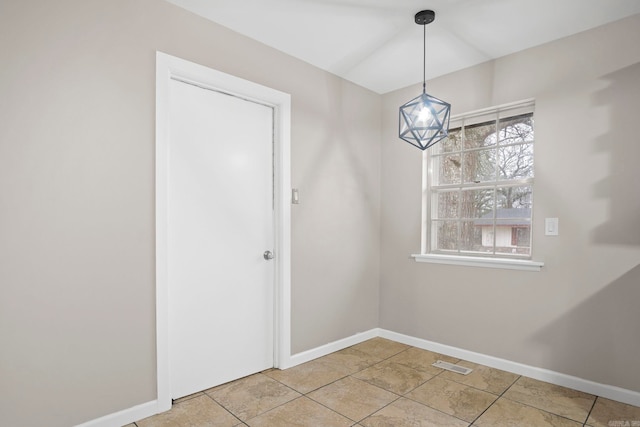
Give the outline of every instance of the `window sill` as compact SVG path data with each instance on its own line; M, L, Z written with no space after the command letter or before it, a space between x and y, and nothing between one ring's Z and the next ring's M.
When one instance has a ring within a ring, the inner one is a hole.
M418 262L478 267L530 271L540 271L545 263L529 260L513 259L485 258L464 256L433 254L412 254L411 256Z

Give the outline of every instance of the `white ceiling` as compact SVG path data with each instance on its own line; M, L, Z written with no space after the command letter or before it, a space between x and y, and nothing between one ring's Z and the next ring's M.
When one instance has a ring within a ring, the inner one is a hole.
M435 21L427 26L427 79L432 78L614 21L640 12L640 0L167 0L173 3L231 29L379 93L383 93L422 82L423 27L414 23L415 13L426 8L436 11Z

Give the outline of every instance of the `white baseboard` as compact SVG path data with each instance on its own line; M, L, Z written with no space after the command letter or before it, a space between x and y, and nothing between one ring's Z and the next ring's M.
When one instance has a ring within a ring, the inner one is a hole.
M570 388L591 394L636 406L640 406L640 392L629 390L614 386L599 383L546 369L531 366L459 348L401 334L386 330L380 328L378 336L405 344L457 358L510 372L553 384Z
M352 336L299 353L290 356L286 362L286 366L281 366L281 369L286 369L315 359L348 347L379 336L379 328L375 328L370 330L356 334Z
M315 359L348 347L378 336L380 331L376 328L365 332L360 333L313 349L292 355L284 360L280 369L286 369ZM154 400L140 405L95 419L76 426L77 427L120 427L125 425L156 414L165 411L166 409L161 408L157 400Z
M285 369L304 363L362 342L375 337L380 337L445 355L521 375L595 395L636 406L640 406L640 392L624 389L614 386L603 384L545 369L531 366L463 349L409 336L379 328L375 328L370 330L299 353L290 356L280 368ZM81 424L75 427L119 427L150 416L163 411L157 401L152 401Z
M155 400L150 402L145 403L114 413L77 425L76 427L120 427L159 413L158 401Z

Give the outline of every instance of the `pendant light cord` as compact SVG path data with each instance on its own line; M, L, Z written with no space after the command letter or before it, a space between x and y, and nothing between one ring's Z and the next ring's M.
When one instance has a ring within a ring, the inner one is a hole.
M423 24L423 94L426 93L426 24Z

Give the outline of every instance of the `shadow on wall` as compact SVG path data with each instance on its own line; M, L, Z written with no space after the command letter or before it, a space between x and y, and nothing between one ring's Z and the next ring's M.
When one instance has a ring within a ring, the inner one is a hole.
M596 197L609 199L609 220L594 229L590 239L597 244L640 245L640 191L637 186L640 181L640 124L638 120L640 109L640 62L603 77L610 82L608 87L597 94L595 101L596 105L610 108L610 130L597 142L597 150L609 153L610 177L597 183L594 187L594 193Z
M313 85L307 84L292 92L294 109L292 113L292 184L301 191L300 204L292 206L292 242L291 279L292 283L291 352L295 354L376 326L378 309L377 288L379 277L377 266L379 242L379 129L372 127L380 115L380 104L376 104L377 96L353 84L326 73L320 73ZM323 307L330 307L331 315L327 316ZM357 302L355 311L353 301Z
M597 382L616 386L640 392L640 369L638 369L638 357L640 353L640 339L638 333L640 322L640 265L637 265L576 307L572 309L536 333L534 339L547 347L549 356L554 358L547 368Z

